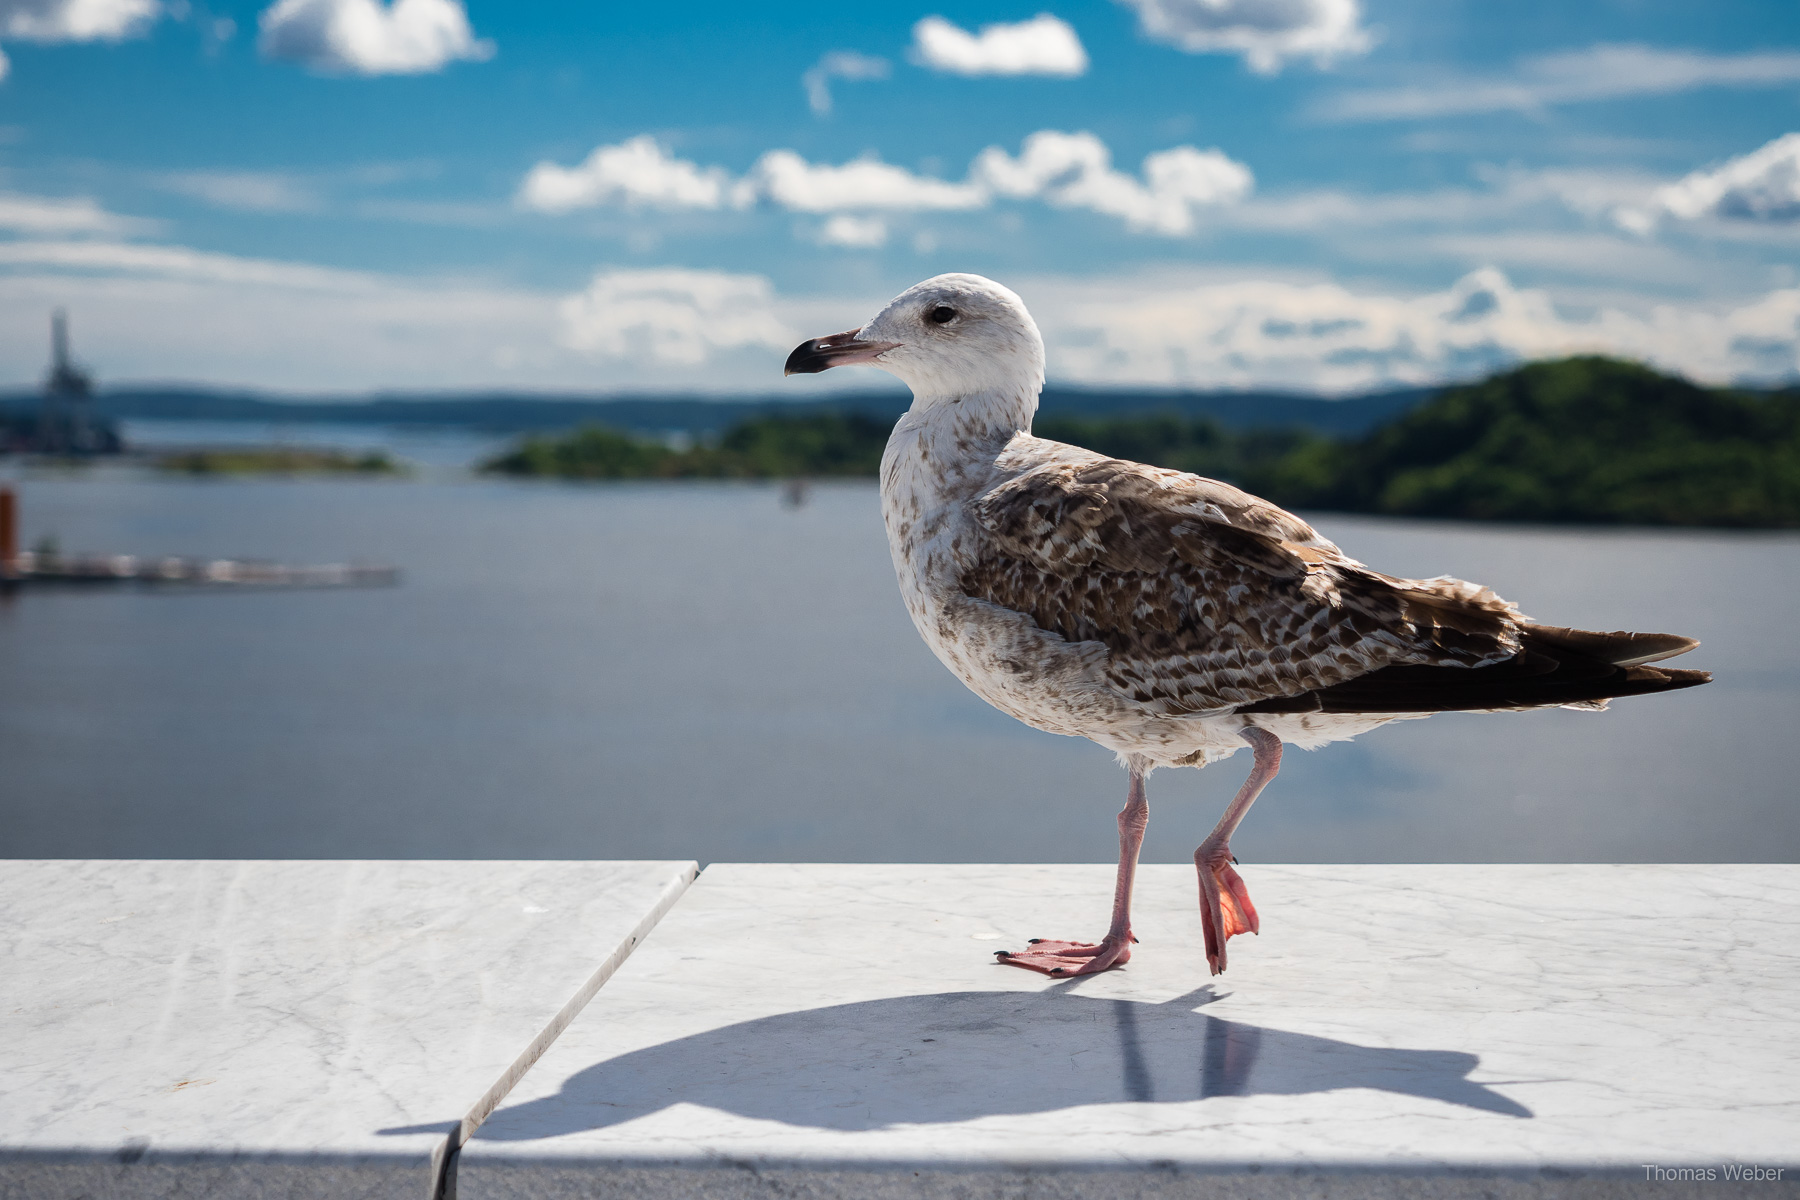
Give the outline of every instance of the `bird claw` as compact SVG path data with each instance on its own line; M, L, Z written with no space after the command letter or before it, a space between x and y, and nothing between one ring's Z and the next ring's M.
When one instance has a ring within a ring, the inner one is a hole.
M995 951L997 961L1003 964L1019 966L1057 978L1098 973L1126 963L1130 957L1130 946L1136 939L1127 934L1125 938L1116 940L1109 938L1099 943L1080 943L1037 938L1027 941L1032 949L1020 952Z
M1244 882L1232 865L1236 858L1227 850L1222 854L1209 854L1204 846L1196 856L1200 888L1200 905L1208 964L1211 974L1222 974L1227 964L1226 943L1230 937L1243 933L1259 933L1259 918Z

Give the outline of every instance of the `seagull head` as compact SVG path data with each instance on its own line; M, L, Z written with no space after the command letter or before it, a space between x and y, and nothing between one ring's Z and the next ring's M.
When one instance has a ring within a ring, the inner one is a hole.
M1044 350L1040 332L1021 299L1006 287L976 274L943 274L917 284L894 298L866 326L801 343L786 360L785 374L816 373L836 366L865 363L889 372L908 384L919 399L997 392L1034 398L1044 381Z

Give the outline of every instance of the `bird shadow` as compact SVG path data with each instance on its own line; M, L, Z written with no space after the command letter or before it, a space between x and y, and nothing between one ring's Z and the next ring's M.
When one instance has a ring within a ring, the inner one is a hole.
M614 1126L682 1102L799 1127L859 1131L1114 1103L1204 1101L1215 1097L1320 1093L1346 1089L1374 1089L1523 1118L1532 1111L1468 1077L1481 1061L1470 1052L1384 1048L1270 1029L1194 1011L1215 999L1210 986L1163 1003L1086 996L1067 983L1036 992L959 992L899 997L785 1013L715 1029L608 1059L570 1075L557 1094L502 1108L484 1123L477 1136L488 1141L532 1140Z

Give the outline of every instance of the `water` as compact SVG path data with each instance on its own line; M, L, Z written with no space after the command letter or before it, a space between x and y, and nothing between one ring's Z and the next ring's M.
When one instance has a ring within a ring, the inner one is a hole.
M0 856L690 857L711 860L1110 860L1125 776L1100 748L1023 727L969 695L922 647L897 598L872 485L820 486L797 512L771 486L522 484L429 472L410 481L186 480L106 472L24 481L25 539L55 532L65 550L395 562L407 575L397 590L255 593L23 592L0 604ZM1685 632L1707 643L1685 662L1720 674L1708 688L1621 702L1608 714L1449 715L1392 727L1312 754L1294 752L1233 843L1252 861L1793 861L1800 850L1791 743L1800 724L1800 645L1792 634L1800 539L1789 535L1540 530L1324 517L1319 524L1350 552L1388 571L1479 578L1554 623ZM1249 766L1244 754L1210 769L1160 772L1151 781L1150 861L1185 861Z

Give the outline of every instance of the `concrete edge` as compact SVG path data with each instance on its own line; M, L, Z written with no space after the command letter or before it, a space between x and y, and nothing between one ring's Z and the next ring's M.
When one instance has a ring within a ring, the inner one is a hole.
M1795 1194L1800 1189L1789 1173L1776 1183L1700 1176L1647 1182L1641 1167L1454 1167L1422 1165L1410 1169L1370 1164L1222 1164L1200 1168L1159 1164L1146 1169L1074 1168L1020 1164L993 1164L984 1169L909 1169L904 1166L812 1168L741 1161L662 1168L601 1163L529 1165L483 1158L479 1175L484 1200L671 1200L701 1196L711 1200L1061 1200L1639 1200L1650 1187L1656 1196L1700 1200Z
M1400 1163L1345 1159L1297 1160L1219 1159L1210 1161L1166 1159L1138 1164L952 1159L751 1158L721 1155L710 1159L571 1155L535 1156L484 1154L480 1165L504 1171L575 1170L618 1172L755 1172L859 1176L930 1173L969 1177L997 1175L1121 1178L1128 1176L1190 1177L1343 1175L1403 1178L1540 1179L1611 1178L1645 1180L1647 1164L1617 1161L1537 1161L1471 1160L1460 1162L1417 1161ZM1653 1169L1721 1172L1722 1167L1782 1173L1781 1182L1800 1183L1800 1158L1743 1163L1729 1158L1667 1160Z

